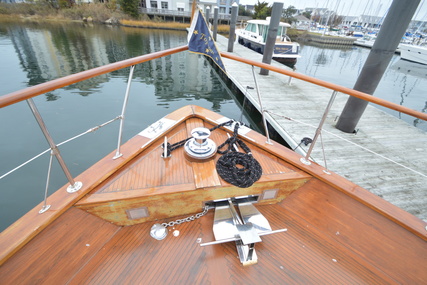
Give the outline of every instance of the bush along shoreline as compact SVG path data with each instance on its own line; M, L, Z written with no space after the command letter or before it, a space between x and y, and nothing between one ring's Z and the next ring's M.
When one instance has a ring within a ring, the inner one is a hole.
M149 28L157 29L180 30L184 31L191 25L188 23L165 21L158 17L151 18L147 15L139 13L138 17L133 17L118 9L116 4L111 1L108 3L95 3L75 5L71 7L61 8L54 8L46 2L41 1L33 3L0 3L0 22L21 21L33 21L38 22L47 21L51 22L60 21L83 22L113 25L119 25L128 27ZM229 34L229 25L218 25L218 34Z

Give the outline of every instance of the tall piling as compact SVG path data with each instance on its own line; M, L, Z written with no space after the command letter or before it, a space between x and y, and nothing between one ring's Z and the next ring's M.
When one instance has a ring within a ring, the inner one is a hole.
M233 52L235 37L235 32L237 20L238 10L238 6L236 2L235 1L232 5L231 17L230 24L229 38L228 43L228 47L227 51L229 52Z
M395 0L392 3L388 13L380 30L377 38L372 48L353 89L372 95L375 91L390 61L398 46L400 41L406 30L421 0L407 0L403 1ZM356 127L369 102L351 96L346 103L337 123L336 128L344 132L350 133L354 132Z
M262 62L264 63L271 64L274 48L276 41L278 30L278 28L283 8L283 3L279 2L274 2L273 5L272 9L272 13L269 25L267 37L266 42L264 49ZM269 74L269 70L265 69L261 69L260 72L261 75L267 75Z
M218 23L219 9L216 5L214 8L214 12L213 27L213 35L214 41L217 41L217 37Z
M210 20L210 7L208 7L210 6L206 7L206 11L205 15L206 17L206 21L208 25L209 28Z

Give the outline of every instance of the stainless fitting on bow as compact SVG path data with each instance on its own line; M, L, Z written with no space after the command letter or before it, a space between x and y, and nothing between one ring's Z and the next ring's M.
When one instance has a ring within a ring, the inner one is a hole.
M162 240L167 236L168 232L168 231L165 226L162 225L158 223L157 223L153 225L150 231L150 236L157 240Z
M214 141L209 138L211 133L209 129L203 127L199 127L192 130L191 132L192 138L187 141L184 146L185 153L188 159L195 161L201 161L209 159L213 157L216 153L217 147Z

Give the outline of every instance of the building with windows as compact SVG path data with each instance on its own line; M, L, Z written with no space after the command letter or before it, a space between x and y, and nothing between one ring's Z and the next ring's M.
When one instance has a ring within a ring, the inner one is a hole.
M342 25L350 27L353 26L353 27L368 28L380 28L384 19L384 17L373 16L367 15L361 15L356 17L354 16L348 16L343 18Z
M141 0L141 7L151 9L175 10L183 12L187 11L191 11L192 3L193 5L193 0ZM196 0L198 4L202 9L206 9L208 7L212 10L215 6L219 7L219 14L230 14L232 5L235 1L238 5L240 0L202 0L198 1Z
M142 0L140 5L144 8L152 9L173 10L183 12L187 11L191 11L191 4L189 4L190 0L184 0L180 1L180 0L176 1L168 0Z
M197 1L197 5L204 11L205 15L208 8L210 12L210 18L214 17L213 16L214 7L219 7L219 20L230 20L231 10L233 3L239 4L239 0L141 0L140 4L141 12L150 16L159 16L165 18L170 18L183 17L183 19L187 20L191 17L191 13L193 1Z

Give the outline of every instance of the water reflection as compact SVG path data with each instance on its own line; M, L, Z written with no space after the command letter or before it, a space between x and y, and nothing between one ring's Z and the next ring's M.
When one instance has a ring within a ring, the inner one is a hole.
M301 56L296 65L297 71L304 74L347 87L352 88L356 81L371 50L360 47L334 48L326 46L315 46L304 44L301 50ZM426 102L425 90L427 90L427 66L419 64L401 60L399 55L394 55L375 92L374 96L423 112L426 112L425 108ZM423 130L427 130L427 123L424 121L416 120L412 117L383 107L375 106Z
M186 32L176 31L147 30L134 28L102 26L83 24L72 25L68 24L28 24L24 25L8 25L7 32L11 38L23 69L27 74L29 86L39 84L60 77L148 53L180 46L186 45ZM159 98L159 105L168 106L170 102L188 97L195 98L202 98L212 101L214 110L219 111L221 101L230 100L230 95L225 91L215 73L206 61L200 60L198 56L181 53L138 65L134 73L134 80L155 86L155 93ZM123 69L74 84L66 88L82 96L88 96L101 89L101 86L113 77L127 78L129 69ZM57 92L51 92L45 95L47 101L54 101L61 97ZM213 98L212 92L216 93Z
M405 105L405 101L413 91L419 84L423 85L423 82L427 81L427 66L420 64L399 59L392 63L389 70L394 70L396 73L396 82L400 82L402 89L400 95L401 99L400 101L400 105ZM422 120L418 119L414 119L413 123L415 127L416 126L421 126L422 123L426 123ZM427 101L425 101L424 105L421 109L421 112L426 113L427 109ZM399 113L399 117L401 118L403 114ZM426 96L421 95L426 100Z

